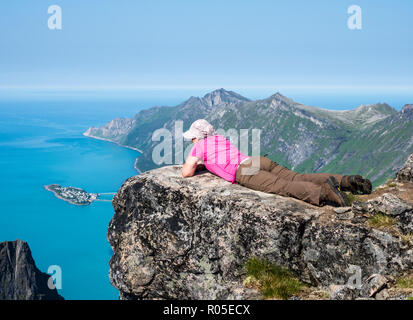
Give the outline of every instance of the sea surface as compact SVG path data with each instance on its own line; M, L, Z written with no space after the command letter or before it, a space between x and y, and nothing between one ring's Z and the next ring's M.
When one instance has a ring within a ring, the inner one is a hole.
M28 242L37 267L45 273L50 265L58 265L62 272L62 289L58 292L66 299L118 299L118 292L110 283L108 276L109 267L108 263L112 253L106 235L108 224L113 214L111 202L95 202L87 206L75 206L57 198L50 192L43 189L44 185L56 183L65 186L79 187L89 192L116 192L124 180L138 173L133 168L134 161L139 154L135 151L117 146L113 143L87 138L81 135L89 126L102 124L117 116L132 116L139 108L135 102L131 102L77 101L23 101L15 102L2 100L0 107L0 241L20 239Z
M140 110L155 105L176 105L192 95L201 96L208 91L173 91L119 92L78 92L34 91L2 90L0 97L0 241L20 239L28 242L38 268L45 273L50 265L58 265L62 271L62 288L58 291L65 299L118 299L118 291L108 282L109 260L112 254L106 235L108 224L113 214L111 202L95 202L88 206L75 206L56 198L52 193L43 189L44 185L56 183L65 186L79 187L89 192L100 193L117 191L125 179L138 173L132 168L138 152L111 143L92 139L81 135L89 126L99 126L116 117L131 117ZM388 102L399 110L406 103L413 103L412 93L394 94L372 93L361 95L348 93L328 94L280 92L296 100L306 104L335 109L352 109L364 103ZM241 91L242 95L253 99L265 98L275 92Z

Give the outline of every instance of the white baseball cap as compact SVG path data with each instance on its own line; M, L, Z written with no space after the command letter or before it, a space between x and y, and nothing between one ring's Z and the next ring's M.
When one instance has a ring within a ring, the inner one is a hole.
M199 140L206 138L207 136L211 136L216 134L213 127L209 122L204 119L199 119L194 122L190 126L189 130L183 133L183 137L188 140L191 140L195 138Z

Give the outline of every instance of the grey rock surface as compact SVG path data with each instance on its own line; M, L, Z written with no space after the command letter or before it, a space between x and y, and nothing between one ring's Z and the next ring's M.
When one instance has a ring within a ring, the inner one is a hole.
M379 274L373 274L367 279L365 284L364 285L363 291L362 293L364 296L373 297L387 286L388 280L383 276Z
M385 193L379 197L369 200L365 202L354 202L352 207L352 211L356 213L379 213L388 215L393 216L398 216L413 209L412 205L407 203L393 194L389 193Z
M328 288L329 299L332 300L353 300L357 298L358 294L357 290L346 285L330 285Z
M26 242L19 240L14 241L0 242L0 300L60 300L64 299L58 293L56 289L51 289L48 287L49 275L40 271L36 266L31 254L30 248Z
M408 181L413 182L413 154L411 154L408 159L403 166L396 174L396 180L401 181Z
M333 210L336 214L337 215L337 219L342 220L347 220L352 219L354 218L354 214L351 209L351 207L337 207L339 208L334 208Z
M350 211L351 211L351 207L336 207L338 208L334 208L333 211L338 214L340 214L338 215L346 213Z
M399 229L400 233L407 235L408 234L413 233L413 206L395 195L390 193L385 193L378 197L369 200L365 202L354 202L352 206L352 212L358 215L366 215L383 214L391 216L396 219L397 222L395 226Z
M375 300L386 300L390 298L390 297L389 293L387 289L384 289L382 290L375 295Z
M257 257L287 268L303 281L319 287L327 287L331 285L346 285L356 273L360 275L359 283L364 283L373 274L396 276L413 268L413 249L403 244L400 238L386 232L370 228L366 223L355 220L337 220L333 211L329 217L324 208L315 207L294 199L258 192L225 181L209 173L204 173L185 179L181 178L180 166L168 166L141 174L125 181L113 200L115 212L108 229L108 238L114 253L110 261L110 278L113 285L120 290L120 299L252 299L260 298L259 294L242 286L245 275L244 264L250 257Z

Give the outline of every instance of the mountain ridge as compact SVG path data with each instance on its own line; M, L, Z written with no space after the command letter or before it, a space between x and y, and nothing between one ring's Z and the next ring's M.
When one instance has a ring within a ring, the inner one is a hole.
M156 129L165 128L173 133L175 121L183 120L183 130L187 130L192 122L200 118L205 118L217 128L250 129L257 128L262 130L261 141L261 153L285 166L300 172L335 172L345 174L360 174L365 175L374 181L376 185L381 183L394 174L409 154L413 152L413 108L408 104L399 112L386 103L377 103L373 105L363 105L351 110L330 110L298 103L278 92L266 98L258 100L250 100L234 92L222 88L206 94L202 97L192 97L174 107L158 106L140 111L133 119L115 119L100 128L90 128L83 134L89 137L108 140L126 146L144 150L135 163L141 172L158 167L152 160L152 151L157 142L152 141L152 134Z

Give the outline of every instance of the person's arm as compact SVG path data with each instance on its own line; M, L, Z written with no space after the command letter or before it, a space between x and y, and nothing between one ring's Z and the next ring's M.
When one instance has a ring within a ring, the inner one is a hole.
M185 178L194 176L195 172L196 171L199 159L196 157L192 156L188 156L188 157L185 163L182 168L182 176Z

